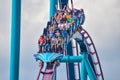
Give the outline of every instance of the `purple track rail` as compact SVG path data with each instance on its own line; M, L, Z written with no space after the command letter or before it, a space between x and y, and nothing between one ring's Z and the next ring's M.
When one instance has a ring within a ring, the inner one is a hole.
M49 64L51 65L48 64L46 68L45 72L41 72L43 73L43 79L41 80L53 80L56 67L55 63L54 65Z
M96 68L98 68L97 65L99 66L100 72L99 74L96 70L96 73L98 74L96 74L98 78L101 77L102 79L103 80L104 80L104 78L101 65L100 62L97 51L91 37L90 36L86 30L82 28L83 29L79 32L83 35L84 35L86 41L86 43L89 38L90 42L91 43L87 43L87 47L91 48L89 47L93 46L93 50L95 51L90 52L92 51L89 52L92 58L93 58L94 55L96 56L97 60L97 62L94 62L94 58L93 61L95 69Z

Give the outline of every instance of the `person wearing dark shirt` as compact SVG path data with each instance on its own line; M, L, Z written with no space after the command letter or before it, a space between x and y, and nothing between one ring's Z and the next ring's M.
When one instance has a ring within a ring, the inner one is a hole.
M84 11L83 9L80 9L80 15L81 13L80 20L80 24L83 25L85 20L85 16Z
M45 50L46 52L50 52L50 47L51 41L49 37L50 36L47 36L45 46Z

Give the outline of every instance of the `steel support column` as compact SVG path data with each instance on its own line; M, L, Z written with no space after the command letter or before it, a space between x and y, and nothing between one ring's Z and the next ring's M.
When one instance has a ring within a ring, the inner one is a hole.
M81 53L82 55L83 61L82 59L81 66L81 80L87 80L87 73L85 65L85 59L83 54L85 53Z
M68 1L69 0L59 0L61 1L60 4L62 8L63 9L66 4L67 7Z
M58 4L58 0L50 0L50 19L51 19L53 15L54 17L54 15L57 10L56 9L56 5Z
M60 62L68 62L68 63L81 62L82 61L82 57L80 56L64 56L61 60Z
M83 60L81 61L84 61L84 65L88 75L90 79L91 80L97 80L97 78L93 70L93 69L90 64L88 60L88 53L86 52L81 52L82 56L83 56ZM84 79L83 78L83 80L84 80Z
M20 25L21 11L21 0L12 0L12 20L11 35L11 45L10 60L10 80L19 80L19 61L20 47Z

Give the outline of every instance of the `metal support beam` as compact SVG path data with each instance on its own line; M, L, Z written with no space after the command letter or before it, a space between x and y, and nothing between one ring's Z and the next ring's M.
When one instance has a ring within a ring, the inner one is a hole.
M57 10L56 9L56 5L58 4L58 0L50 0L50 19L51 19L53 15L54 15Z
M54 78L54 80L58 79L57 78L57 71L55 71Z
M71 0L71 6L73 10L73 0Z
M84 64L87 72L90 79L91 80L97 80L97 78L90 64L88 60L88 53L86 52L81 52L81 53L83 57Z
M11 35L11 45L10 60L10 80L19 80L19 60L20 46L20 25L21 11L21 0L12 0L12 20Z
M50 20L55 13L57 11L56 6L57 4L58 6L58 0L50 0ZM68 0L61 0L59 1L62 8L64 8L64 6L68 4Z
M82 54L83 59L81 63L81 80L87 80L87 73L85 65L85 63L83 55Z
M82 61L82 57L80 56L65 56L59 61L62 62L68 62L68 63L81 62Z
M67 7L68 1L69 0L59 0L61 1L60 4L62 8L63 9L66 4Z

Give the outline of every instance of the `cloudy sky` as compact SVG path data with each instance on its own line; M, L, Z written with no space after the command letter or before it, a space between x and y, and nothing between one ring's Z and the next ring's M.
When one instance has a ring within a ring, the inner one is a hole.
M106 80L120 80L119 73L120 75L120 57L120 53L119 55L120 49L120 32L119 28L120 22L120 1L118 0L75 0L74 3L74 7L79 8L84 8L84 9L86 16L86 20L84 25L83 26L89 33L93 39L94 42L96 46L101 63L105 79ZM20 62L20 80L35 80L37 75L38 69L38 63L36 63L33 57L33 54L37 52L37 40L43 29L46 25L46 24L49 19L49 0L22 0L22 4L21 21L21 43ZM10 52L11 23L11 0L0 0L0 80L9 80Z

